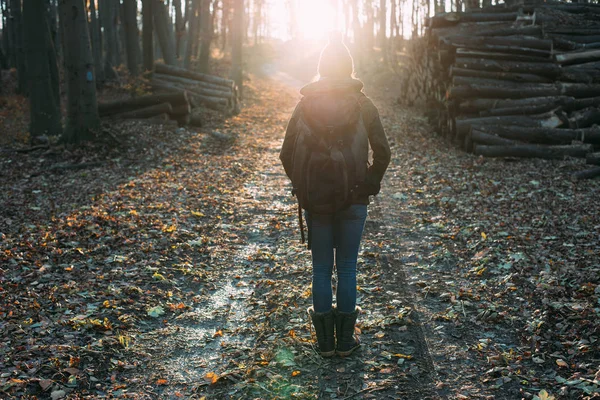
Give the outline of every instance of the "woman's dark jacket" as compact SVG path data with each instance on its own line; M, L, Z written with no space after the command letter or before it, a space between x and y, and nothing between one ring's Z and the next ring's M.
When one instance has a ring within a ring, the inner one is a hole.
M320 95L326 95L330 93L356 93L358 97L363 119L368 135L369 143L373 153L373 160L368 169L365 182L358 190L358 194L351 204L369 204L368 196L379 194L380 184L390 160L390 148L377 109L370 99L362 91L363 85L361 81L353 79L335 80L326 78L310 84L302 88L300 92L303 96ZM301 111L298 104L288 124L280 156L282 162L287 175L291 178L294 148L297 132L296 127ZM318 111L314 115L310 115L311 120L325 119L328 115L318 115Z

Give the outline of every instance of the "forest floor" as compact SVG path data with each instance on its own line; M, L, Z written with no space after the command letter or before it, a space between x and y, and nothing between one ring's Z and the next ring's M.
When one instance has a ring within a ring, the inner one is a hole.
M130 123L114 127L121 146L92 145L82 148L19 153L3 147L0 172L0 334L0 398L112 398L285 399L290 398L361 399L535 399L597 399L600 386L600 206L598 181L572 183L568 178L581 161L495 160L478 158L455 150L434 134L419 113L396 106L390 74L373 72L365 90L378 105L394 154L380 194L371 205L358 266L361 350L346 358L320 359L305 310L311 304L309 252L299 243L295 203L278 157L285 126L298 97L294 80L281 74L270 78L254 76L248 84L242 114L225 119L213 117L200 131L151 127ZM51 168L62 163L87 163L88 168L77 170ZM210 131L219 131L232 140L221 140Z

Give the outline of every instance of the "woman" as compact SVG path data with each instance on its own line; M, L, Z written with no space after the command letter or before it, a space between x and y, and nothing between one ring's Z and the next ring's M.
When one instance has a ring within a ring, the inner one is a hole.
M362 93L363 83L353 78L353 60L339 33L331 33L328 44L321 53L318 69L320 79L300 89L303 99L296 108L288 125L280 156L288 177L293 180L296 144L300 129L312 123L328 126L336 125L349 126L330 119L346 119L346 114L353 113L355 118L349 117L353 124L362 123L368 137L364 142L365 159L369 145L373 152L373 162L369 167L365 161L361 177L343 208L332 213L317 213L304 205L309 237L309 247L312 253L312 295L313 305L308 311L315 329L321 356L328 357L335 355L348 356L361 345L354 333L356 321L360 310L356 305L356 269L359 247L366 218L370 195L376 195L380 189L380 184L390 160L390 149L377 109L368 97ZM332 304L332 274L334 263L337 268L336 308ZM355 108L347 108L348 98L354 98Z

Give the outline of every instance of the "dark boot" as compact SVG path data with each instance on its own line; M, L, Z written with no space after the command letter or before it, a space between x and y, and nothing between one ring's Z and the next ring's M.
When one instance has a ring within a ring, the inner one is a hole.
M342 356L348 356L360 346L360 341L354 333L355 331L355 326L358 314L361 310L360 307L356 307L355 311L350 313L346 313L335 310L335 319L337 343L336 350L337 355Z
M310 307L308 310L312 323L315 329L316 334L321 356L328 357L335 355L334 315L333 310L325 313L318 313L314 312L314 308Z

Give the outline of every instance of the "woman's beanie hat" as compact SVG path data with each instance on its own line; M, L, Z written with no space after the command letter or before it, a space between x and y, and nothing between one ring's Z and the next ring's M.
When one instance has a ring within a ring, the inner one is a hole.
M318 72L321 77L335 78L339 79L351 77L354 69L353 60L348 49L344 44L342 40L342 34L338 31L334 31L329 34L329 44L322 50L318 67Z

